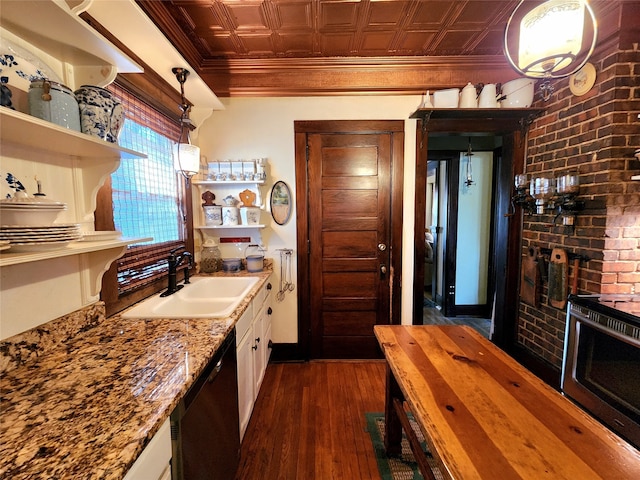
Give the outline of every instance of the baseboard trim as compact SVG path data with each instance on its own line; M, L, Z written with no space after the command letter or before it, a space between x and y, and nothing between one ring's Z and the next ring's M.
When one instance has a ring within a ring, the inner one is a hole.
M272 343L272 351L270 359L270 362L274 363L297 362L302 362L308 360L301 351L298 343Z

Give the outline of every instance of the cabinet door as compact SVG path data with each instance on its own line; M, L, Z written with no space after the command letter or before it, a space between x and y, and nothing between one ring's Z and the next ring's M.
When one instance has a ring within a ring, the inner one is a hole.
M272 334L271 336L272 316L272 309L270 299L272 297L268 296L265 302L265 310L263 331L264 345L264 368L266 369L269 361L272 350L271 344Z
M169 418L163 424L132 466L124 478L124 480L163 480L170 471L169 465L172 455L171 433Z
M264 318L266 316L264 307L259 310L259 312L254 320L253 335L254 333L253 361L254 371L255 391L256 397L258 393L263 379L266 366L266 347L267 343L264 338L265 333L264 328L265 323Z
M254 377L253 354L254 338L252 329L251 328L241 340L237 347L238 388L239 417L240 425L240 434L242 440L251 415L255 397L254 386Z

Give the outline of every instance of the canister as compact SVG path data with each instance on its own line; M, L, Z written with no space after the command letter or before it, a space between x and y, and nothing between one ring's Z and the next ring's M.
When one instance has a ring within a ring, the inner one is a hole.
M223 220L222 224L226 226L234 226L239 224L239 208L234 206L223 206L222 209L222 220Z
M80 115L78 103L71 89L59 83L44 79L38 79L31 82L28 94L29 113L33 116L56 124L69 129L77 131L81 131L80 120Z
M217 205L210 206L203 206L204 215L205 219L205 226L216 226L222 224L222 207Z
M203 243L201 255L200 271L203 273L213 273L222 270L222 262L221 253L217 244L213 239L208 239Z
M247 268L247 271L252 272L261 272L264 267L264 250L258 245L253 244L248 246L245 250L245 256Z
M258 225L260 221L260 208L255 206L248 206L246 207L241 207L240 212L242 224L247 225Z

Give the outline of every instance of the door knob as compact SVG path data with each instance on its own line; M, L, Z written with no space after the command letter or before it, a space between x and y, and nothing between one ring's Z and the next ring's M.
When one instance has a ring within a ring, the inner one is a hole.
M378 246L379 251L385 251L387 247L386 244L383 243L379 243Z
M380 271L382 274L386 274L387 272L387 267L385 265L381 265L380 270Z

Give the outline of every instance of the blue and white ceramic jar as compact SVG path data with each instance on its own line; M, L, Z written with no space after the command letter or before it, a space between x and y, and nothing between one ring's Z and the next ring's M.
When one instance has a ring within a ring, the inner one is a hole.
M69 129L81 132L80 121L79 107L73 92L69 88L59 83L44 79L35 79L30 84L28 95L29 113L33 116L56 124Z
M95 86L84 85L74 92L79 105L81 129L83 133L94 136L111 143L117 143L118 136L122 127L124 119L124 113L122 105L108 90Z

